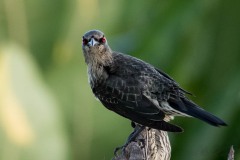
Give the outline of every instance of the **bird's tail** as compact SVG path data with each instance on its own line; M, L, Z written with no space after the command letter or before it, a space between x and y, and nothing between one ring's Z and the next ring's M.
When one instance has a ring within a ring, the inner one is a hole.
M163 121L152 121L149 123L145 125L148 126L148 127L164 131L173 132L183 132L183 129L180 127L174 124L169 123L162 120Z
M181 99L183 103L185 106L184 108L187 110L179 110L179 107L178 110L184 113L199 119L204 121L211 125L216 126L227 126L227 125L224 121L210 113L201 108L195 104L191 101L185 98Z

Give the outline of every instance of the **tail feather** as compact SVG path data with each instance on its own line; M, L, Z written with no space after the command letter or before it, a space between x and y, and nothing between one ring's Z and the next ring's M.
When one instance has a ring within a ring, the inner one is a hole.
M183 98L181 99L182 103L181 105L178 105L178 107L173 107L178 110L180 110L179 111L194 117L204 121L211 125L216 126L227 126L227 125L224 121L210 113L201 108L195 104L191 101L185 98ZM184 105L184 107L180 106L183 105Z
M148 124L149 127L160 130L172 132L183 132L183 129L180 127L174 124L174 125L170 123L163 121L151 121L154 123Z
M133 115L131 118L132 121L133 119L133 121L145 126L149 126L148 127L160 130L171 132L183 132L183 129L180 127L176 125L163 121L165 120L158 121L160 120L156 121L152 120L143 118L142 117Z

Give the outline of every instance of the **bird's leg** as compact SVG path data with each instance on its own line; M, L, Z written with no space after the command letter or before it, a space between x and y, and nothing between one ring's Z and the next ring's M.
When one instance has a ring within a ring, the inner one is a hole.
M135 122L131 121L131 125L134 129L136 126Z
M124 153L125 151L125 149L128 145L129 144L136 139L139 134L144 130L145 126L141 126L141 127L136 126L134 130L129 136L126 143L122 146L121 147L117 147L114 152L115 157L116 156L118 151L121 149L122 149Z

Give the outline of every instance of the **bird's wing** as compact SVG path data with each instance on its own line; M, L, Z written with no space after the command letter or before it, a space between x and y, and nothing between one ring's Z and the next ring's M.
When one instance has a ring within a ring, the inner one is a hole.
M105 86L103 87L95 88L94 91L95 94L101 102L105 104L106 107L114 111L119 110L126 112L133 112L138 115L151 120L159 121L163 120L164 116L164 113L157 108L149 99L142 94L141 86L139 86L138 80L134 78L136 77L131 77L123 78L115 75L111 75L106 82Z
M174 80L175 79L173 79L167 74L161 70L157 68L155 68L156 71L162 75L167 79L173 83L175 87L176 88L180 90L180 91L190 95L194 95L193 94L185 90L180 87L179 86Z

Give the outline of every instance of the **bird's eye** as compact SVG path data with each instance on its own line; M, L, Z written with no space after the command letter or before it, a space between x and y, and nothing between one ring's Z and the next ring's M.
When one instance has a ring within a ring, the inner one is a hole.
M85 38L82 39L82 44L85 45L88 43L88 40Z
M103 37L99 39L100 44L101 43L105 43L106 41L106 39L107 38Z

